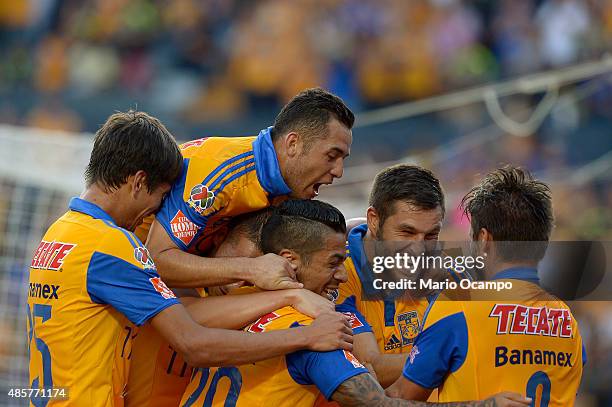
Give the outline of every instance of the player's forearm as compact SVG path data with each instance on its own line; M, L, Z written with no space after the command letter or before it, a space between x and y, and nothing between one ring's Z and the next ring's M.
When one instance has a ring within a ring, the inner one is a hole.
M190 288L216 286L230 284L238 281L249 280L250 276L249 273L248 258L210 258L197 256L189 253L184 252L177 248L171 248L156 253L152 253L159 273L166 284L173 287L192 287Z
M254 321L261 316L286 306L293 305L296 298L295 293L296 290L281 290L240 295L224 296L201 298L181 298L181 302L186 306L187 310L191 316L197 323L210 328L239 329Z
M382 387L385 388L391 385L401 376L403 368L409 355L407 354L378 354L371 363L376 373L377 378Z
M309 344L308 336L302 331L305 327L270 332L253 334L239 331L223 330L211 328L206 330L205 334L201 333L191 339L184 350L184 356L188 363L197 367L203 367L237 365L247 364L283 355L307 348Z
M407 354L382 354L373 332L364 332L354 336L354 355L363 363L369 363L375 371L377 380L384 388L394 383L401 374L407 358Z
M494 399L492 404L486 404L489 400L482 402L476 402L472 401L466 402L440 403L431 403L393 398L387 397L380 385L368 372L352 377L341 383L332 396L332 400L336 401L342 407L365 407L369 406L392 407L423 407L427 406L448 407L492 407L496 406Z

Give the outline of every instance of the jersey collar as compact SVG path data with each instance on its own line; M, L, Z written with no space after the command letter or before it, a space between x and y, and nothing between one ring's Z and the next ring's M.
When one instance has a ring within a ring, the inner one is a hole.
M115 223L111 216L98 206L90 202L85 200L78 197L72 197L69 203L69 208L70 210L86 214L96 219L106 220Z
M527 281L539 285L540 280L539 279L536 268L520 267L514 267L512 268L506 269L499 272L492 278L493 280L506 279L515 279Z
M259 134L253 143L256 174L261 185L270 195L274 196L287 195L291 193L291 189L287 186L282 176L274 147L271 138L271 126L266 129L261 130Z
M373 274L363 246L363 241L368 229L367 224L364 223L353 228L348 235L348 250L357 274L362 283L362 287L365 293L371 295L376 295L376 292L373 287Z

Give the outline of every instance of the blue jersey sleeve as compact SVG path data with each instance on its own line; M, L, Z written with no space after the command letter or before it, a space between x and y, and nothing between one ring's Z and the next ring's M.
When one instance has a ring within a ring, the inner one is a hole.
M286 360L289 373L296 382L303 385L309 385L314 384L329 401L332 395L339 385L348 379L359 374L368 372L349 351L336 350L329 352L316 352L305 350L292 353L286 356Z
M172 291L167 288L154 268L150 267L141 268L127 261L111 255L99 252L95 252L91 258L87 272L87 290L90 297L96 303L111 305L122 313L132 322L137 325L143 324L166 308L179 303Z
M464 362L467 354L468 342L468 335L465 317L461 311L443 318L424 330L418 335L408 359L403 370L403 377L425 388L432 389L440 386L448 373L458 370Z
M342 313L346 315L350 318L351 327L354 335L356 335L367 332L373 332L371 327L363 315L357 309L355 302L355 296L347 297L343 303L336 305L336 311Z
M197 237L203 232L207 224L208 218L200 214L184 200L184 192L187 173L189 166L189 159L184 159L182 171L178 181L173 184L170 191L162 203L160 209L156 215L156 219L165 230L172 241L182 250L186 250L190 247L191 243L197 241ZM197 185L201 189L197 191L191 191L196 203L202 203L203 197L200 195L206 195L207 191L202 191L203 186Z

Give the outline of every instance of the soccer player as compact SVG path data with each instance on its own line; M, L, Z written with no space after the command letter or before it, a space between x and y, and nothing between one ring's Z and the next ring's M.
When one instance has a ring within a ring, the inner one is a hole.
M352 138L351 129L355 117L341 99L322 89L309 89L295 96L280 112L272 127L262 130L257 137L244 137L226 138L214 137L193 141L183 145L184 166L178 181L174 183L152 225L148 235L147 246L155 259L160 274L171 287L189 287L198 288L224 285L239 281L247 281L263 289L300 288L299 284L293 280L294 272L288 261L273 253L253 259L239 258L216 259L208 256L216 237L232 217L266 207L287 197L310 199L317 195L321 186L332 183L334 179L342 176L344 159L349 155Z
M156 334L152 325L145 325L140 330L132 345L130 372L125 395L125 406L158 407L178 405L190 380L192 369L184 360L161 336ZM305 289L295 289L268 291L239 296L209 296L201 299L195 290L182 289L181 300L194 320L204 326L213 328L240 329L260 316L286 306L291 306L303 313L315 318L326 312L334 312L334 306L332 302ZM269 217L274 208L270 207L254 212L237 216L230 221L228 233L210 255L215 258L242 257L254 258L261 255L260 242L261 228Z
M580 332L568 306L540 288L536 266L544 255L553 225L552 207L549 187L531 176L527 171L518 168L504 167L490 173L464 197L462 204L471 222L471 237L475 244L477 254L483 256L486 252L485 273L488 280L512 282L512 290L498 293L473 289L466 292L446 291L429 306L421 334L417 338L401 378L388 389L388 394L397 397L422 400L427 398L432 389L439 388L439 401L455 401L486 397L502 388L527 394L537 406L572 406L580 383L585 355ZM452 301L457 298L472 298L468 301Z
M336 401L342 406L424 406L430 404L388 398L378 383L349 351L337 350L330 352L316 352L302 351L254 363L235 366L226 366L215 369L198 369L181 402L180 406L249 406L312 406L319 392ZM322 296L333 297L340 283L346 281L346 272L343 266L346 228L343 215L335 208L325 202L304 200L292 200L284 203L280 209L274 212L262 229L261 246L263 251L277 253L296 265L298 280L308 289ZM248 332L260 333L295 328L311 324L312 319L290 307L284 307L261 317L246 328ZM524 406L519 395L507 395L481 403L452 403L445 406L490 405Z
M422 245L426 242L434 242L438 240L445 212L443 191L438 180L432 172L418 166L402 164L385 169L376 176L370 195L366 223L356 226L348 234L348 253L345 264L348 274L348 281L340 285L339 296L336 302L339 310L363 314L372 328L372 332L364 332L354 335L353 353L361 361L371 364L381 385L387 387L400 377L402 370L419 330L428 302L426 296L400 296L384 295L373 287L374 274L371 269L374 256L391 255L399 242ZM453 273L453 278L460 278Z
M330 313L313 323L318 326L276 332L264 336L235 331L204 328L193 320L158 275L150 254L132 232L145 216L152 214L159 208L162 198L181 171L182 157L174 139L159 121L141 112L113 114L97 133L85 176L86 188L80 197L71 199L68 211L47 230L31 263L30 269L27 312L30 387L48 389L64 387L69 389L68 399L57 403L61 405L88 406L123 406L123 393L129 368L131 345L137 327L149 321L192 366L203 366L248 363L306 348L315 350L350 349L350 330L345 317ZM49 398L33 398L32 405L45 405Z

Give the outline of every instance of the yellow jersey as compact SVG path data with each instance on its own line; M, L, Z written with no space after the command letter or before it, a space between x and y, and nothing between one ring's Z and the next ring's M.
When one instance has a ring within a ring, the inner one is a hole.
M97 205L78 198L70 200L69 210L47 230L30 264L27 312L27 324L30 384L32 388L68 388L67 400L31 399L32 405L122 406L132 350L132 341L137 334L137 328L168 307L179 303L172 292L167 288L157 273L151 256L134 234L115 225L114 220Z
M213 137L196 140L181 145L184 162L181 175L164 201L156 217L174 243L182 250L200 255L206 254L212 247L212 236L216 233L222 233L231 217L265 208L281 200L291 192L283 180L268 128L261 131L257 137L237 137L229 138ZM151 327L144 327L135 341L126 399L127 406L161 407L178 403L189 381L192 370L176 352ZM148 219L136 232L145 239L152 219ZM198 290L202 296L204 291Z
M385 298L373 288L372 269L365 269L369 267L363 246L363 239L367 231L367 224L362 224L352 229L348 235L347 246L347 256L344 264L348 277L347 282L340 284L338 298L336 302L338 311L352 312L365 317L366 323L370 325L379 347L381 353L392 354L409 353L420 329L420 325L429 303L427 298L413 300L407 297L395 298ZM450 276L457 281L461 278L469 278L466 272L462 277L457 273L449 272Z
M162 225L173 242L182 250L202 255L208 253L213 244L211 237L227 226L227 222L234 216L255 211L270 206L274 199L287 196L291 191L283 179L274 147L270 135L271 127L261 131L257 137L234 137L230 138L214 137L200 139L180 145L184 160L182 172L178 180L173 185L156 216L156 220ZM152 219L148 219L137 231L137 235L145 240Z
M463 301L451 300L453 292L445 292L431 304L426 313L423 329L417 338L403 372L405 378L425 388L438 388L440 402L484 399L500 391L512 391L526 395L534 400L532 406L573 406L586 357L577 323L567 305L540 288L536 269L522 268L511 268L497 274L494 280L512 282L512 289L495 295L488 291L472 289L461 294Z
M234 367L206 368L196 369L192 379L179 406L192 406L223 407L227 406L246 407L281 406L301 407L312 406L320 392L329 399L340 384L349 378L367 371L350 352L341 350L326 352L318 352L303 350L283 356L269 359L251 364ZM245 331L257 333L312 324L313 319L289 307L285 307L262 317L247 327Z

